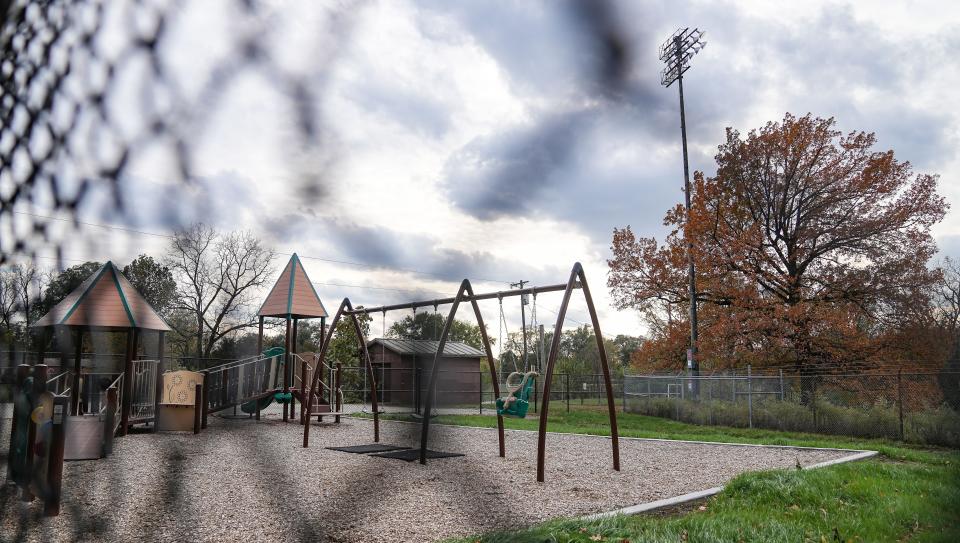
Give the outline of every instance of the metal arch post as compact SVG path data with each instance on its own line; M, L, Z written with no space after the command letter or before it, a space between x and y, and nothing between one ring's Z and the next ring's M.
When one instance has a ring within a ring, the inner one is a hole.
M606 393L611 432L613 467L614 471L620 471L619 437L615 403L613 393L611 378L608 361L604 346L598 317L582 267L579 263L574 267L579 270L579 278L594 330L601 362L603 376Z
M473 299L474 293L469 282L465 280L467 293L471 298L471 304L481 333L481 337L488 360L488 367L492 381L494 396L495 399L500 397L498 377L491 348L485 326L477 301ZM505 458L505 450L504 427L502 415L498 414L497 419L498 434L499 456ZM482 379L481 381L480 393L481 395L481 410L482 408Z
M337 324L343 313L345 307L350 307L350 303L348 297L344 299L337 311L324 338L318 358L320 364L323 362ZM308 397L308 413L312 408L314 404L318 380L322 372L321 372L319 366L314 369ZM310 416L307 414L307 419L304 425L303 446L305 448L309 447Z
M614 469L619 471L620 467L619 456L619 443L615 409L609 372L597 315L589 291L581 264L579 262L574 265L570 275L560 308L557 313L557 320L545 374L542 404L539 419L537 465L537 482L545 482L545 443L551 386L554 369L559 350L563 323L573 290L579 277L580 286L583 290L598 344L606 389L611 427L612 450Z
M360 323L356 315L351 313L350 316L361 348L361 352L365 363L370 384L372 405L374 421L374 442L380 442L379 411L377 396L377 388L376 381L368 348ZM349 300L345 299L344 304L352 310Z
M318 358L320 363L323 363L338 322L343 314L351 314L369 375L373 379L373 372L364 336L356 316L352 314L353 308L348 298L344 298L334 317L330 323L322 344ZM318 381L321 374L319 367L314 369L308 400L308 409L311 409L314 404ZM379 419L377 406L375 398L376 394L376 384L373 380L371 385L374 392L374 419L375 441L379 441ZM303 447L307 448L309 444L309 431L311 426L308 415L304 424Z
M464 279L452 303L452 306L441 335L435 355L428 386L426 400L423 415L421 435L420 464L426 464L428 435L429 435L429 424L435 390L436 380L439 373L439 364L445 345L449 333L460 302L466 289L470 287L469 281Z

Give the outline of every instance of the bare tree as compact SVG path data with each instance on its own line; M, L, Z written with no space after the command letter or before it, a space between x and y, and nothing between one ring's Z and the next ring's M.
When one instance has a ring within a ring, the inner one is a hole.
M955 333L960 325L960 262L946 256L943 261L941 267L944 275L938 285L939 309L938 315L941 327L951 333Z
M44 273L31 266L17 265L13 267L13 284L16 291L17 305L17 309L23 316L25 325L28 326L35 316L31 314L37 302L44 294L45 285L48 284L50 279L49 274Z
M15 270L3 270L0 274L0 322L3 326L3 342L12 341L13 331L13 322L17 312L18 306L18 295L15 278Z
M191 315L192 330L178 330L182 335L194 335L196 357L208 357L218 341L233 332L256 324L256 317L251 305L254 293L267 282L272 272L271 262L274 255L272 251L264 247L261 241L248 232L238 232L222 235L212 228L199 223L177 232L166 261L177 282L177 297L173 309Z

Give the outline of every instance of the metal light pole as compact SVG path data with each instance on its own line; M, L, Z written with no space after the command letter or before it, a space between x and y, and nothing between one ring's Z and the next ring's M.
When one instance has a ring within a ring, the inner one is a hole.
M705 33L697 29L680 28L662 44L659 51L659 59L667 65L661 73L661 84L668 87L677 81L679 90L681 131L683 156L685 205L688 223L690 219L691 197L683 91L683 75L689 68L689 60L707 44L702 38ZM688 374L693 377L699 376L699 362L697 358L697 304L695 276L695 267L691 240L687 239L689 293L690 301L690 345L687 356L687 366ZM694 397L696 397L699 387L694 379Z

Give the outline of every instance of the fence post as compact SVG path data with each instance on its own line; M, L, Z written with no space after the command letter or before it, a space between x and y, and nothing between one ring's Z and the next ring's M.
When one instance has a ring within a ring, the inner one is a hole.
M731 401L735 404L737 400L737 385L736 370L734 370L732 374L731 382L732 386L731 385L732 395L732 399Z
M904 440L904 426L903 405L902 382L902 369L898 369L897 377L898 399L899 425L899 436L901 441Z
M627 413L627 401L626 386L626 382L627 376L624 374L621 380L622 405L622 411L624 414Z
M569 373L565 373L565 386L566 406L566 410L568 414L570 411L570 392L569 377Z
M193 433L198 434L201 428L202 414L204 410L202 407L205 399L203 397L203 385L199 384L195 384L194 413L194 420Z
M751 365L748 364L747 369L747 375L748 389L747 393L748 397L748 408L749 428L753 428L753 416L752 393L752 376Z
M676 383L676 386L680 387L680 393L674 396L675 410L675 420L679 421L679 413L680 399L683 393L683 388L682 379L678 379L679 383Z
M780 399L782 401L784 401L785 397L784 390L784 386L783 371L781 368L779 371Z
M812 381L811 400L814 428L814 433L818 432L818 423L816 401L817 377L816 375L811 376Z

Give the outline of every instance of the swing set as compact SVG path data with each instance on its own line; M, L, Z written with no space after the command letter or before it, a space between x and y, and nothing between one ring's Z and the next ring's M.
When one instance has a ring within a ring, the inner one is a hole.
M476 319L488 364L497 406L497 420L499 456L505 458L505 446L503 416L525 417L538 373L529 371L529 360L524 360L524 372L515 371L508 376L506 386L508 393L501 397L498 376L490 343L477 301L499 299L502 319L502 298L563 291L562 302L558 312L545 372L539 417L537 467L537 482L544 482L546 437L551 387L565 317L573 290L582 290L590 316L599 351L610 423L613 470L620 471L619 438L610 374L597 314L581 264L576 262L566 283L498 292L475 294L469 280L463 280L455 297L366 308L353 308L349 299L344 299L331 323L321 348L320 359L324 357L340 318L350 318L354 326L370 385L374 426L375 442L379 442L379 410L377 404L376 382L366 341L357 315L381 313L450 304L451 308L444 324L432 365L421 426L420 463L427 464L430 422L441 358L456 315L461 303L470 303ZM309 447L310 424L304 424L303 447ZM316 392L318 372L314 377L309 392L311 405Z

